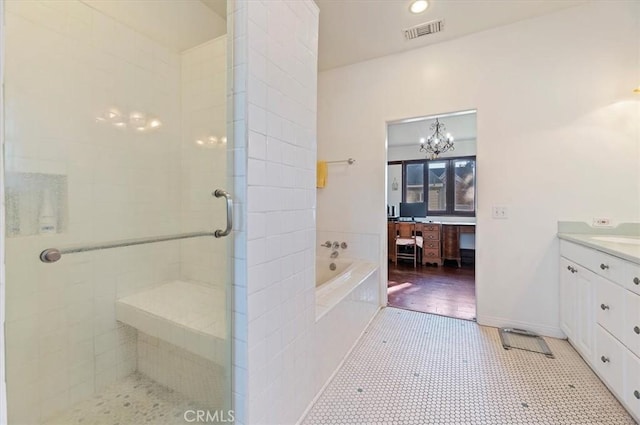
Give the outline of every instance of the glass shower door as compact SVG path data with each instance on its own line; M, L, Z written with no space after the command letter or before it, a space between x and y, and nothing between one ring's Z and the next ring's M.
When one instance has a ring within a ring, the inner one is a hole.
M204 417L210 422L231 422L230 355L231 209L228 165L232 141L227 134L227 29L224 3L213 1L149 1L53 0L37 1L8 0L4 1L4 160L6 297L6 374L9 424L121 423L126 424L188 423Z

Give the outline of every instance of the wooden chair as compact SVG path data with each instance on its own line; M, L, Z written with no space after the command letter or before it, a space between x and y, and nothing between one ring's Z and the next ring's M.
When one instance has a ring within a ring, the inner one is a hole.
M419 246L416 234L416 224L412 222L398 222L396 224L395 255L396 261L400 259L406 259L413 260L414 268L416 267Z

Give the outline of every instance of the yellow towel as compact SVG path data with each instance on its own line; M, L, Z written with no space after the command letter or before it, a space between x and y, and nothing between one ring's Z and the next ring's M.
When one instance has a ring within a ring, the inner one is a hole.
M318 161L317 164L317 188L324 188L326 185L328 170L328 166L326 161Z

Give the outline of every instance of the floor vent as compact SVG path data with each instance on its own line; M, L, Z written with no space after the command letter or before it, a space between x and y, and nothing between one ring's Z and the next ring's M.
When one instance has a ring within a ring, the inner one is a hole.
M550 358L554 358L554 356L543 338L536 333L524 330L511 328L500 328L499 333L504 350L517 349L544 354Z
M432 21L415 26L404 30L405 39L409 40L428 35L440 32L444 29L444 20L435 20L437 21Z

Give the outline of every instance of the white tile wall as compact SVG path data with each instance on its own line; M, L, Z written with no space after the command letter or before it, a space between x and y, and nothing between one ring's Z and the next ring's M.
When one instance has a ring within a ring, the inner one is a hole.
M6 314L8 409L9 423L38 423L137 369L136 331L115 321L115 300L164 281L182 278L216 283L224 273L211 271L226 269L217 252L225 241L170 242L65 256L58 264L42 264L37 255L44 248L208 229L224 226L223 202L212 197L212 180L224 181L227 172L225 149L197 149L192 136L202 131L220 134L225 130L225 38L219 38L181 56L78 1L6 1L5 75L6 165L11 172L50 173L67 176L69 221L64 233L50 236L13 237L6 240L7 309ZM149 134L124 131L96 123L95 118L113 106L124 112L139 111L157 115L163 124L159 130ZM212 124L207 129L201 125L207 120Z
M377 264L379 260L379 235L372 233L360 233L342 232L322 230L318 229L316 233L316 239L318 243L317 252L318 256L329 257L333 249L319 246L327 241L340 243L347 242L347 249L339 248L338 250L340 258L350 258L363 259L371 262Z
M0 423L7 423L6 373L5 350L0 350ZM4 267L0 267L0 304L3 308L0 308L0 322L5 324L5 310L4 306L6 301L5 292L6 285ZM0 0L0 40L5 39L4 18L4 2ZM5 217L5 190L4 185L0 185L0 216ZM4 220L0 226L0 252L5 252L5 242L6 234ZM4 114L0 114L0 141L3 148L4 146ZM0 109L4 110L4 84L0 84ZM0 347L5 347L5 332L0 332ZM5 176L4 161L0 161L0 173ZM4 81L4 67L0 66L0 81Z
M228 378L228 369L217 363L186 351L161 339L139 332L137 348L138 354L138 371L150 377L155 381L172 389L194 401L204 408L214 409L218 406L229 405L226 400L229 396L225 382Z
M246 210L247 190L246 164L247 140L247 113L228 115L227 127L233 138L233 154L235 162L241 166L228 168L233 182L234 212L233 287L233 330L233 375L232 390L236 424L247 424L247 372L248 364L247 343L248 339L247 310L247 218ZM247 11L245 2L229 0L227 8L228 37L232 39L233 48L227 51L227 72L233 74L233 78L229 80L232 85L229 89L234 110L247 111L246 93L247 89Z
M226 50L227 36L222 36L181 53L182 131L181 158L181 232L192 232L225 228L226 212L223 200L212 197L212 192L217 188L228 189L225 184L227 173L227 144L222 139L227 137L226 130ZM197 238L182 241L180 263L182 279L213 284L222 288L226 281L226 274L218 272L226 269L227 255L225 241L211 238Z
M317 33L318 10L312 2L249 2L247 6L248 20L248 80L250 84L248 94L248 130L254 134L263 136L265 143L263 156L249 157L247 211L251 216L248 221L248 349L249 423L292 423L299 417L312 393L312 369L305 363L311 348L310 335L314 320L315 155L315 104L309 101L315 97L316 81L317 36L306 33L293 37L298 25L308 28L311 33ZM287 280L292 282L293 291L284 291Z
M236 86L238 108L246 107L246 118L236 122L235 128L246 135L246 174L236 179L236 192L247 209L242 213L247 225L236 232L236 255L238 259L235 280L235 379L234 392L237 424L295 424L377 308L377 288L373 285L376 301L345 315L328 313L325 324L337 317L347 336L340 340L315 322L315 271L316 233L315 229L316 99L318 8L312 1L252 1L235 3L233 8L235 69L236 81L244 81L247 86ZM346 299L335 311L349 310ZM246 241L239 239L239 232Z

